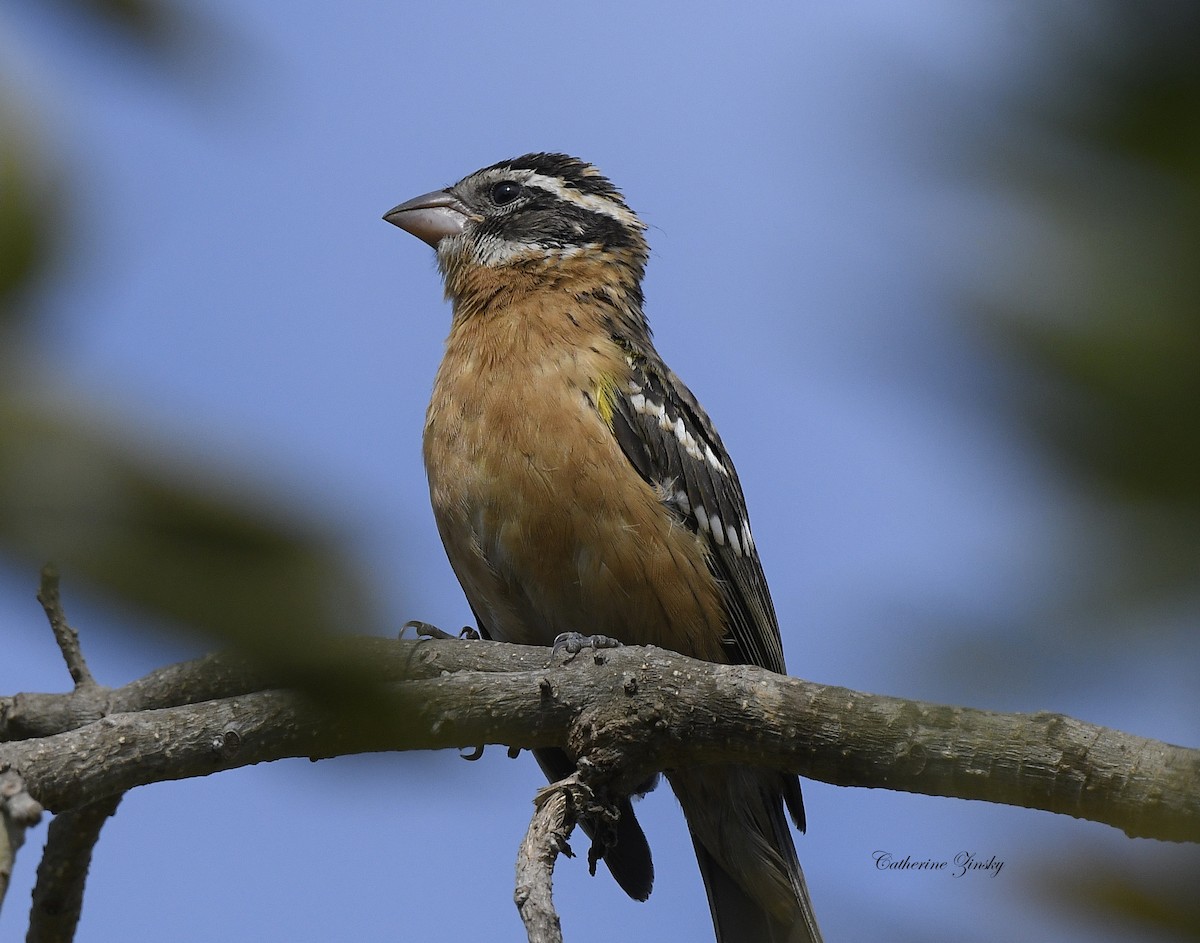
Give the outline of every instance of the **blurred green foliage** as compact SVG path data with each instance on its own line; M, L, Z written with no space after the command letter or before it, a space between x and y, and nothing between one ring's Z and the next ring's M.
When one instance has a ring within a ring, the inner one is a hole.
M7 340L19 320L23 298L36 282L51 250L48 221L52 218L52 196L31 177L31 155L24 143L28 136L20 126L17 118L0 100L0 340Z
M1072 499L1063 569L1076 574L1060 582L1034 625L1012 633L1008 643L1034 651L1048 630L1076 629L1073 641L1082 655L1104 635L1135 664L1150 635L1186 631L1187 618L1162 619L1163 612L1196 616L1200 597L1200 53L1200 3L1099 0L1074 7L1039 6L1040 37L1056 66L1045 83L1032 83L1019 107L1018 134L996 146L991 165L1008 197L1023 205L1050 234L1031 252L1019 252L999 294L983 303L999 352L1017 368L1011 402L1041 451L1060 471ZM1106 858L1082 843L1046 861L1038 892L1097 925L1127 927L1131 938L1200 940L1200 911L1196 906L1197 849L1159 844L1130 849L1129 859ZM1181 652L1194 651L1195 628L1178 647ZM1025 664L1015 656L992 664Z
M85 29L98 40L108 42L114 54L133 54L151 62L162 79L182 66L195 67L206 81L213 81L217 61L227 68L228 62L219 52L226 52L225 41L229 38L216 21L206 15L203 5L181 3L176 0L25 0L63 17L76 28Z
M145 48L153 49L164 44L164 37L174 32L180 18L178 10L172 5L155 0L55 0L59 5L70 11L91 16L99 23L128 35L133 40Z
M1023 418L1090 507L1091 520L1080 525L1088 541L1100 541L1080 556L1099 568L1080 581L1081 595L1092 598L1092 612L1157 606L1170 597L1196 598L1200 583L1200 54L1200 5L1191 2L1141 3L1107 0L1065 12L1043 7L1044 37L1059 65L1052 88L1040 87L1022 105L1026 134L1001 146L1005 188L1051 225L1051 240L1008 281L1007 296L987 304L1002 345L1032 380L1017 396ZM1077 29L1082 18L1093 28Z
M71 186L22 120L19 100L3 107L5 87L16 85L0 73L0 549L7 564L27 573L31 599L41 565L50 560L60 568L67 591L83 586L165 625L198 631L257 656L313 690L353 691L355 677L340 677L327 662L321 642L339 630L368 631L380 624L366 587L335 533L304 510L270 501L233 468L197 462L195 453L168 458L167 452L190 450L162 442L157 455L136 432L139 417L100 415L84 399L56 393L30 376L30 365L38 361L24 326L43 314L37 293L60 248L53 237L58 207ZM55 11L77 27L118 39L114 55L132 46L153 62L212 37L193 16L162 0L54 0Z

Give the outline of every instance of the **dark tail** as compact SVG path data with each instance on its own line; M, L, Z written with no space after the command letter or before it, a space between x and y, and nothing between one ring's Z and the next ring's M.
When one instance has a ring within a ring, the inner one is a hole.
M629 896L640 901L645 901L651 892L654 874L650 850L646 838L636 817L629 799L625 798L618 803L619 817L616 827L615 841L606 851L603 859L616 881ZM561 780L575 771L576 766L563 749L545 748L532 751L539 765L552 783ZM589 826L583 825L589 837L595 838Z
M799 823L802 819L797 781L775 773L741 767L708 767L671 772L668 777L687 818L709 902L718 943L823 943L784 812L784 794Z

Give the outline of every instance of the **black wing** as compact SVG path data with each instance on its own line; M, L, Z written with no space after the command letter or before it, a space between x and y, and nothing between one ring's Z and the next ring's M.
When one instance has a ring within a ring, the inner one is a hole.
M629 352L632 380L626 388L612 391L612 427L621 448L642 477L662 494L664 503L691 531L700 533L708 540L710 569L720 582L726 605L729 634L725 641L731 663L751 663L781 673L786 671L776 616L750 528L743 492L733 465L713 425L690 390L651 352Z

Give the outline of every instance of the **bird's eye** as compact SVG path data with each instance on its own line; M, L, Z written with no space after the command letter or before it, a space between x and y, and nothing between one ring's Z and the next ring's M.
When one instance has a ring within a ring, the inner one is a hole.
M497 183L491 188L490 195L493 202L498 205L505 205L515 200L520 193L522 189L521 185L513 181L502 181Z

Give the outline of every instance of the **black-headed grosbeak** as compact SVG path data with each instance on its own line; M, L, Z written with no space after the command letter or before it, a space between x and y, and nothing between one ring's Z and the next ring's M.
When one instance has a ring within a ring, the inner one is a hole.
M485 636L516 643L548 645L560 635L584 629L632 644L652 644L715 663L752 663L782 673L785 669L779 629L734 467L705 411L655 351L643 309L642 279L648 254L643 225L614 186L593 166L564 154L534 153L488 166L446 188L406 201L384 218L434 246L454 315L424 428L424 456L436 522L452 566ZM797 777L751 767L713 766L666 771L689 824L720 943L820 940L784 810L803 829L802 799ZM627 799L605 862L623 888L637 900L648 897L653 877L648 846ZM564 751L540 750L537 759L553 781L568 774L574 765Z

